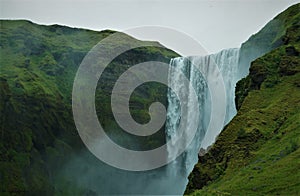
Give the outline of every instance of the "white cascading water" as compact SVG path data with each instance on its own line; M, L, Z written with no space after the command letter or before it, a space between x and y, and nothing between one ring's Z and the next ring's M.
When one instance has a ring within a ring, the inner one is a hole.
M215 54L206 56L184 57L175 58L171 60L168 79L169 85L185 93L186 100L179 100L171 90L168 91L168 103L166 129L166 137L168 142L172 138L177 137L176 130L182 118L180 118L180 101L187 101L188 119L187 125L194 123L192 119L196 110L199 109L200 113L198 129L193 140L183 154L168 166L168 173L179 181L177 187L184 190L187 183L187 178L189 174L198 160L198 153L201 147L205 148L212 144L221 130L211 130L210 132L206 132L210 120L211 108L211 102L209 90L206 81L210 78L215 77L216 67L218 67L224 82L226 94L226 113L224 122L224 126L233 118L236 113L235 102L235 84L242 78L238 78L238 65L239 49L227 49ZM182 84L182 78L175 68L179 69L183 72L193 85L198 97L199 108L195 108L195 104L189 102L189 95L192 89L188 88ZM168 146L168 153L172 156L178 152L177 146L170 143ZM182 135L180 139L185 139ZM201 73L196 68L200 69Z

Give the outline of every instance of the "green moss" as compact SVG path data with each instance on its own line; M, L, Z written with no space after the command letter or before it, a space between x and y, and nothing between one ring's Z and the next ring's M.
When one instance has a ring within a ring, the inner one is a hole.
M76 72L82 60L89 50L101 40L115 32L108 30L99 32L56 25L48 26L38 25L28 21L20 20L15 21L9 20L0 20L0 45L0 124L0 175L1 183L0 194L23 194L38 195L69 194L73 195L84 194L93 194L88 190L81 190L81 188L74 188L76 179L65 179L56 172L63 166L73 154L81 151L84 147L78 135L72 116L71 99L73 83ZM103 77L99 82L96 93L96 106L100 122L108 129L111 135L123 132L114 121L110 106L110 93L117 78L132 65L151 60L156 60L168 63L170 58L178 55L172 51L159 47L143 47L126 52L115 59L108 67ZM150 84L138 88L131 98L131 113L137 121L144 123L149 120L148 109L150 103L157 100L166 103L166 88L156 84ZM154 146L158 146L164 141L161 133L153 137L148 137L142 140L135 138L140 145L147 149ZM125 34L123 38L107 45L107 48L117 45L127 45L132 42L141 42ZM124 145L132 145L129 138L124 138ZM133 149L137 146L128 146ZM154 45L161 46L158 42Z
M254 60L272 50L282 45L287 45L291 43L299 41L298 38L297 33L300 26L299 23L300 18L299 9L300 4L295 4L277 16L263 27L259 32L251 36L246 42L242 44L240 51L239 60L239 65L242 75L240 76L245 77L248 73L248 65Z

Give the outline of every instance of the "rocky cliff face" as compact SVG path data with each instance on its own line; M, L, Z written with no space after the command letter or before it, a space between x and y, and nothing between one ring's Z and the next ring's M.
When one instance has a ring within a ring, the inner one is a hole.
M300 13L300 4L295 4L279 15L269 23L259 32L242 45L242 50L240 60L241 65L251 61L256 58L251 64L249 76L238 82L236 89L236 104L238 112L232 121L222 131L208 153L200 157L198 163L189 177L189 183L186 190L186 194L214 195L247 195L268 194L299 195L300 187L298 180L300 177L299 172L294 172L299 170L300 152L299 146L300 126L299 120L300 112L300 58L299 54L300 48ZM262 53L267 53L258 58Z
M49 26L36 25L28 21L10 21L2 20L0 32L0 113L0 179L1 183L0 194L46 194L53 195L54 193L79 194L81 190L77 190L70 180L63 177L58 178L57 170L73 155L78 152L86 151L78 135L73 121L71 105L71 96L73 81L77 70L83 58L90 49L101 40L114 32L109 30L98 32L55 25ZM115 81L124 70L137 63L153 60L157 60L168 63L171 58L178 55L168 49L157 47L146 47L128 51L116 58L108 67L103 77L99 82L96 93L96 106L100 122L113 131L121 129L113 124L113 118L110 107L110 94ZM139 122L148 121L148 105L154 101L166 102L166 87L156 84L145 84L137 89L132 96L131 109L132 115ZM142 147L149 148L164 142L164 129L152 137L147 137L143 140L139 140ZM128 37L116 44L127 44L134 38ZM67 192L68 187L73 192Z

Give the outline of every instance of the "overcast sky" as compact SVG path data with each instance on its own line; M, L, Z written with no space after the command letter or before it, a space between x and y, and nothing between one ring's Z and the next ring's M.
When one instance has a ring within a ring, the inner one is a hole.
M210 53L217 52L224 48L239 47L241 43L247 40L251 34L253 34L260 30L265 24L279 13L291 5L300 1L298 0L174 0L85 0L0 0L0 17L3 19L27 19L40 24L60 24L75 27L87 28L95 30L112 29L120 31L133 27L148 25L157 25L165 27L169 27L185 33L189 35L199 42ZM143 38L140 34L139 38L145 39L157 39L164 44L164 39L154 36L150 38L147 36ZM176 46L172 45L172 49L176 50Z

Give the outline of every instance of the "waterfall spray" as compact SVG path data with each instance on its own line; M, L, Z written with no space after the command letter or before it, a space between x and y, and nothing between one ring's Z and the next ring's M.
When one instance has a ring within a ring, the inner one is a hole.
M187 177L198 160L198 154L200 147L207 147L213 143L216 137L220 132L223 127L213 127L208 131L208 126L210 122L210 116L212 112L212 98L209 90L207 81L214 81L216 77L216 73L219 73L222 75L226 93L226 97L221 96L216 99L226 99L226 112L223 126L229 122L236 113L234 100L235 94L235 87L236 83L240 78L237 77L238 73L238 63L239 49L227 49L215 54L205 56L183 57L179 57L171 60L168 79L169 85L181 92L185 93L185 100L188 113L187 121L187 131L189 126L195 122L195 116L194 114L196 110L200 111L198 122L197 131L193 140L183 154L168 166L169 177L170 176L177 178L180 183L181 179L185 179L180 186L185 186L187 182ZM179 123L183 120L180 115L180 103L174 94L171 89L168 92L168 107L167 112L166 135L167 141L175 137L179 137L176 131ZM197 94L198 98L198 107L195 107L195 104L189 100L189 94L192 90L183 85L181 81L182 80L176 69L181 70L189 80ZM171 155L177 152L177 146L170 143L168 146L168 153ZM184 135L177 139L185 140ZM219 121L223 119L215 119ZM215 69L219 69L217 72Z

